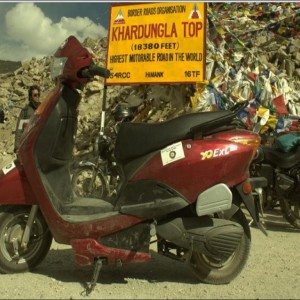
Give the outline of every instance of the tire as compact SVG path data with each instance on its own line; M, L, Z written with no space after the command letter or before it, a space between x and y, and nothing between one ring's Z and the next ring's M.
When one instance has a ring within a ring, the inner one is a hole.
M293 205L289 199L285 198L281 198L279 202L280 202L280 205L282 213L285 218L294 228L299 229L300 229L300 206L299 199L297 203L297 200Z
M96 175L94 178L94 182L91 182L95 171L93 167L84 166L86 167L81 167L74 171L72 178L72 182L71 182L73 190L76 196L81 197L89 197L98 198L103 199L108 193L107 183L104 175L102 171L98 170Z
M23 208L12 208L8 211L0 213L0 273L18 273L32 270L43 261L49 250L52 242L52 236L44 219L39 210L37 214L32 226L31 235L28 244L27 250L23 250L20 246L21 241L24 230L30 211L30 207ZM12 240L15 240L18 246L19 257L15 257Z
M217 260L211 257L209 257L195 250L191 255L190 264L197 278L201 281L205 283L214 284L225 284L230 282L241 272L247 261L249 255L250 247L250 239L251 241L250 229L246 218L243 212L239 209L233 216L230 220L238 223L242 226L244 230L244 234L240 243L238 247L231 257L225 261Z

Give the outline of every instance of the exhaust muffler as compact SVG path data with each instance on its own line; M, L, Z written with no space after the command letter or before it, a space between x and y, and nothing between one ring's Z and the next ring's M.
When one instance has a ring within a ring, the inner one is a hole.
M206 255L209 255L221 259L227 259L234 253L242 239L244 232L243 228L240 224L227 220L207 217L207 216L202 217L195 217L177 218L157 225L156 230L158 235L162 238L173 243L179 247L197 250Z

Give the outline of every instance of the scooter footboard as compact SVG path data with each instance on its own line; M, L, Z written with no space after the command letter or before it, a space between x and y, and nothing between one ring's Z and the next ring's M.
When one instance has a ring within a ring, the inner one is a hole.
M37 204L35 197L31 189L24 173L21 168L13 164L10 170L6 172L3 170L8 170L7 167L0 170L0 205L32 205Z

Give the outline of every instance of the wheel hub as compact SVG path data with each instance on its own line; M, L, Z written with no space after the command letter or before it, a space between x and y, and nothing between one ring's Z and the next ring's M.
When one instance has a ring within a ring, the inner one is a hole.
M9 231L5 239L8 244L11 244L12 249L14 254L11 258L14 260L15 259L19 259L20 257L19 251L19 247L21 244L22 238L24 231L21 225L19 224L15 224L15 225L9 228Z
M8 242L13 243L15 241L21 242L24 231L21 226L20 224L15 224L17 225L12 226L8 236Z

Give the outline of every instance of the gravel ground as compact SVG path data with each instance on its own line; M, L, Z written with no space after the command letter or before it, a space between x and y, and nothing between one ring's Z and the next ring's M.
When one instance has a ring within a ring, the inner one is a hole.
M86 282L90 280L92 273L92 268L81 268L75 265L70 247L53 242L52 247L47 257L34 273L28 273L8 275L0 275L1 299L73 299L77 298L104 299L202 299L206 298L217 299L300 299L300 232L293 229L275 211L267 216L266 225L270 236L266 237L257 229L252 227L252 245L250 257L246 266L240 275L228 285L215 286L200 283L196 281L188 266L157 254L153 247L151 261L147 263L126 265L121 268L106 266L103 269L94 292L88 298L82 294Z

